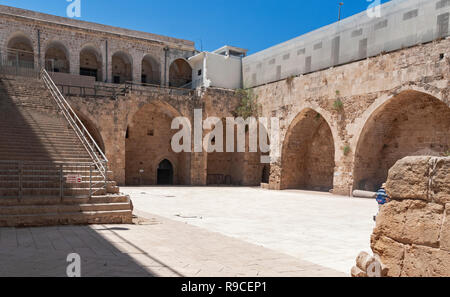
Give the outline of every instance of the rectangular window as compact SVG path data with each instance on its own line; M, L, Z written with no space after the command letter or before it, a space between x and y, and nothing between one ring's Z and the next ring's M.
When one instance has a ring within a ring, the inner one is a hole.
M271 59L269 62L269 65L271 65L275 64L275 59Z
M449 21L449 19L450 13L444 13L446 14L442 14L437 17L437 25L438 37L444 37L448 35Z
M363 31L362 27L361 29L355 30L352 32L351 36L352 38L357 37L362 35Z
M322 48L322 42L318 43L314 45L314 50L317 50Z
M450 0L440 0L442 1L438 1L436 4L436 9L440 9L445 7L450 6Z
M417 9L410 11L406 13L404 13L403 18L404 21L407 20L414 18L418 16L418 9Z
M359 59L363 59L367 57L367 48L368 42L367 38L359 41Z
M388 20L384 20L382 21L381 21L376 24L375 23L374 29L377 30L387 27L388 23Z
M280 80L281 78L281 65L278 65L277 68L276 76L276 80Z
M198 76L201 76L202 74L202 69L199 69L198 72Z
M304 55L306 51L304 47L303 49L299 49L297 52L297 55Z
M336 36L332 41L332 48L331 57L332 65L337 65L339 64L340 46L340 36Z
M305 73L307 73L311 72L312 58L313 57L309 56L305 58Z
M286 54L283 56L283 60L288 60L290 58L290 54Z

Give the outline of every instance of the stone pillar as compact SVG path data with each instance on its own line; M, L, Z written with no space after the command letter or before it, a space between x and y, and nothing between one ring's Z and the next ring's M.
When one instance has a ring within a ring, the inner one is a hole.
M79 75L80 73L80 53L77 49L77 51L70 51L69 49L69 57L68 57L70 65L70 73L73 75Z
M133 56L132 74L133 82L138 83L142 82L141 81L142 71L142 57L139 57L135 56L134 58Z

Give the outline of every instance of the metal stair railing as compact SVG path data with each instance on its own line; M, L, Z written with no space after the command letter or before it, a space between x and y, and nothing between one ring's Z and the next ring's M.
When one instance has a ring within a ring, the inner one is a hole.
M45 68L42 68L40 74L41 79L42 79L52 95L60 110L80 140L93 161L96 167L105 180L105 186L108 180L108 160L96 142L71 107L51 78Z

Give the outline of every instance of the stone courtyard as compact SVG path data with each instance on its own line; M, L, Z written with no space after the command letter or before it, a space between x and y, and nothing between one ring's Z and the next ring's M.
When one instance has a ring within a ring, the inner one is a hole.
M66 256L74 251L81 255L83 276L330 276L348 276L355 257L362 250L370 251L370 235L374 226L372 217L376 212L376 202L366 199L352 199L315 192L291 191L273 192L255 188L215 187L145 187L122 189L134 197L134 213L140 218L132 225L110 225L22 228L0 228L0 256L2 260L0 276L66 276Z
M250 276L373 276L375 264L378 276L450 276L450 180L450 0L398 0L381 4L382 19L372 17L364 12L247 56L248 49L227 45L210 52L197 49L193 41L115 27L0 5L0 276L65 276L70 252L80 254L82 276ZM381 209L375 223L373 217L378 211L375 192L383 186L392 200Z

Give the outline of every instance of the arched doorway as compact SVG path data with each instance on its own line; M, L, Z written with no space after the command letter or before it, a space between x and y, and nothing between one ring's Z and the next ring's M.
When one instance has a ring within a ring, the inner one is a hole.
M118 52L113 55L112 60L112 77L113 83L121 84L133 80L132 75L132 59L130 55L124 52Z
M389 100L373 112L366 122L359 139L355 154L354 176L353 189L375 191L386 181L389 169L400 159L407 156L422 155L429 155L438 156L450 150L450 108L440 100L430 95L420 92L411 90L402 92Z
M32 41L23 33L16 33L10 38L7 44L7 53L8 65L21 67L22 68L34 68L34 53Z
M160 67L158 62L150 55L145 55L142 61L142 67L141 82L147 84L154 84L159 85L161 80L160 79Z
M125 136L125 175L126 185L158 185L158 171L161 161L165 159L170 160L173 169L172 180L172 184L188 184L190 171L188 159L189 153L182 152L178 153L174 152L171 145L172 137L178 131L171 129L171 125L174 118L180 116L177 110L168 104L158 101L144 105L131 116Z
M172 164L169 160L165 159L164 160L160 162L157 171L157 184L160 185L173 185L173 173L174 173Z
M80 75L96 77L96 81L101 81L103 76L102 73L102 57L100 53L94 47L89 45L83 48L80 53Z
M49 44L45 53L45 67L47 71L54 72L70 73L69 53L67 49L64 45L59 42L53 42Z
M282 153L281 189L300 189L322 191L328 191L333 188L335 150L333 136L330 128L327 122L320 113L308 108L298 114L290 126L287 133L283 144Z
M183 59L177 59L170 65L169 74L169 85L173 87L181 87L190 88L189 84L192 82L192 69L188 62L187 62Z

